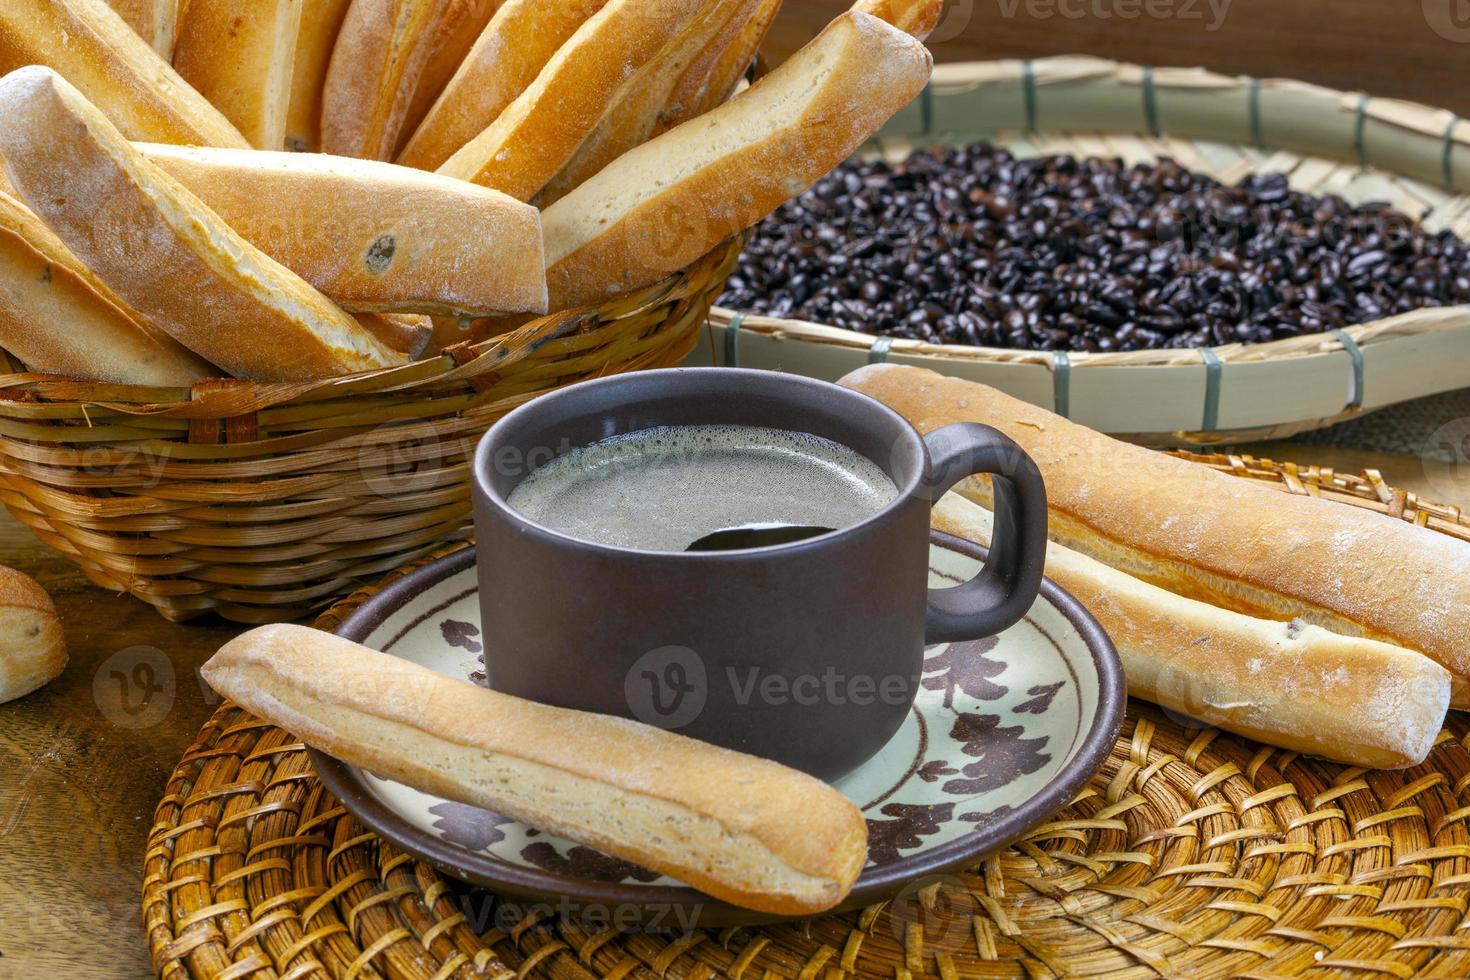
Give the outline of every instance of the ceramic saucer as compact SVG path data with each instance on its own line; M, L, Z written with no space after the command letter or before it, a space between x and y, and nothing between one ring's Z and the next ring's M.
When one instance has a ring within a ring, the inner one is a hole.
M996 638L931 647L926 654L921 694L905 725L876 757L835 785L864 810L870 829L869 862L843 909L864 906L894 895L916 880L975 863L1044 822L1071 799L1103 764L1121 724L1126 696L1118 657L1101 628L1075 600L1049 581L1026 620ZM705 927L771 921L773 917L716 902L677 881L486 811L429 796L313 752L318 771L342 804L383 837L462 880L555 909L657 925ZM484 659L494 656L493 637L481 627L472 548L419 569L366 601L338 631L350 638L455 677L483 681ZM958 539L936 534L931 547L931 586L951 585L973 577L984 552Z

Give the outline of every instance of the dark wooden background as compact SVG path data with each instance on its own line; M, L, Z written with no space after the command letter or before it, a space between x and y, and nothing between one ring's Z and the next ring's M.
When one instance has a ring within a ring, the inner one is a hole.
M1227 73L1300 78L1331 87L1446 106L1470 118L1470 0L949 0L946 16L930 43L941 61L1031 57L1083 53L1151 65L1202 66ZM850 0L788 0L768 48L773 56L783 57L850 4Z

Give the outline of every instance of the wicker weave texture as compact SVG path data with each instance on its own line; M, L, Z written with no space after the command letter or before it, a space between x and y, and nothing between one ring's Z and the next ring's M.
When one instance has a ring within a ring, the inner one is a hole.
M296 619L470 530L469 461L478 438L501 415L542 392L611 373L677 365L690 350L741 246L733 239L680 274L608 306L542 318L495 338L407 366L320 382L278 385L223 380L201 383L193 391L136 388L18 374L0 375L0 502L41 540L70 558L99 586L137 595L169 619L182 620L211 611L238 622L257 623Z
M902 896L862 912L767 927L661 933L618 931L465 889L380 840L330 799L295 739L227 704L210 720L176 771L158 808L145 860L143 912L155 967L163 978L555 978L559 980L702 980L717 975L749 980L836 980L841 977L1103 977L1107 978L1470 977L1470 718L1454 714L1425 765L1399 772L1372 772L1313 760L1200 728L1136 702L1109 759L1090 785L1050 822L973 870L914 883ZM1200 462L1295 493L1313 493L1467 537L1470 529L1457 513L1383 486L1375 473L1358 477L1241 457L1200 457ZM318 624L330 629L377 587L334 607Z

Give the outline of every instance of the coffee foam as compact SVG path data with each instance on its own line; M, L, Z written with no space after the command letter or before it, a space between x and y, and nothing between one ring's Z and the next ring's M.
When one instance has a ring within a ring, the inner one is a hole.
M581 540L640 550L679 551L712 531L755 524L774 523L842 528L862 521L897 498L897 488L879 466L852 449L816 435L763 427L725 425L654 428L616 437L567 453L531 474L510 494L509 505L530 519Z

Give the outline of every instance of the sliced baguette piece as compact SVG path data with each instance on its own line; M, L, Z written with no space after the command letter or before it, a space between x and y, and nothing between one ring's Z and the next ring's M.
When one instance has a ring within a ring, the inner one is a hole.
M851 12L838 17L816 38L778 68L727 103L632 150L546 210L543 215L551 310L595 304L650 284L685 267L729 237L760 220L840 163L895 113L915 97L929 78L932 61L927 49L914 38L869 15Z
M433 39L446 10L440 0L353 0L341 26L328 68L322 95L322 150L331 154L378 160L392 159L416 88L432 52Z
M545 312L547 302L540 217L536 209L495 191L389 163L315 154L273 153L138 144L141 153L180 182L251 243L350 310L476 316L494 312Z
M762 0L753 15L746 23L736 40L716 58L707 75L699 80L694 96L676 95L681 101L689 99L692 105L687 117L695 118L722 104L730 98L745 81L747 75L771 26L782 7L782 0ZM656 132L662 132L673 127L661 125Z
M32 65L0 79L0 148L11 178L27 204L105 284L180 343L237 377L266 381L310 380L402 364L407 359L380 343L361 325L290 271L250 245L192 194L139 154L97 108L51 69Z
M1422 654L1373 640L1339 635L1300 621L1282 622L1251 617L1173 594L1053 542L1047 552L1046 575L1089 609L1111 638L1123 661L1130 693L1188 717L1262 742L1356 766L1393 770L1423 763L1442 728L1449 705L1451 674ZM950 493L933 509L934 528L988 547L993 531L992 514L961 495Z
M424 170L436 169L492 124L536 79L548 62L585 22L607 4L607 0L565 0L551 5L537 0L507 0L498 9L404 147L397 162Z
M64 76L104 112L127 137L163 143L247 147L248 142L223 115L177 74L104 0L3 0L0 4L0 75L28 65L46 65Z
M397 150L401 151L465 60L499 7L499 0L446 0L444 13L430 43L430 52L417 84L400 132ZM560 7L565 0L561 3L545 5L549 8Z
M220 373L167 336L153 331L135 318L31 211L16 199L0 193L0 345L36 373L146 386L184 387Z
M922 40L927 38L939 23L944 7L944 0L858 0L853 9L876 16Z
M178 6L178 0L108 0L109 5L165 60L171 60L176 33Z
M332 52L351 0L310 0L303 8L294 61L284 143L287 150L317 152L321 147L322 92Z
M275 150L283 149L295 57L304 0L190 0L175 43L174 64L180 75L217 107L256 149Z
M955 421L983 421L1010 436L1036 461L1047 483L1052 540L1174 593L1262 618L1306 621L1345 636L1363 636L1421 652L1461 677L1470 672L1470 544L1376 513L1304 495L1290 494L1111 438L979 384L899 365L874 365L848 374L841 383L883 401L924 431ZM974 479L961 484L960 491L984 504L990 485Z
M710 0L611 0L585 22L549 60L533 82L489 126L445 162L438 172L505 192L519 200L530 201L568 161L606 113L622 83L639 70L709 4Z
M201 669L214 690L324 752L415 789L496 812L674 877L726 902L775 914L802 915L830 909L846 896L866 860L867 828L859 809L829 785L784 766L629 720L552 707L494 692L323 632L293 625L259 627L228 643Z
M760 0L712 0L706 9L665 45L664 49L623 84L602 120L538 197L537 204L544 208L596 174L622 154L645 142L659 131L685 121L693 110L698 84L690 81L707 77L718 57L736 40L758 7Z
M31 693L60 676L69 661L64 632L52 599L39 584L28 576L11 568L0 566L0 703L6 703Z

